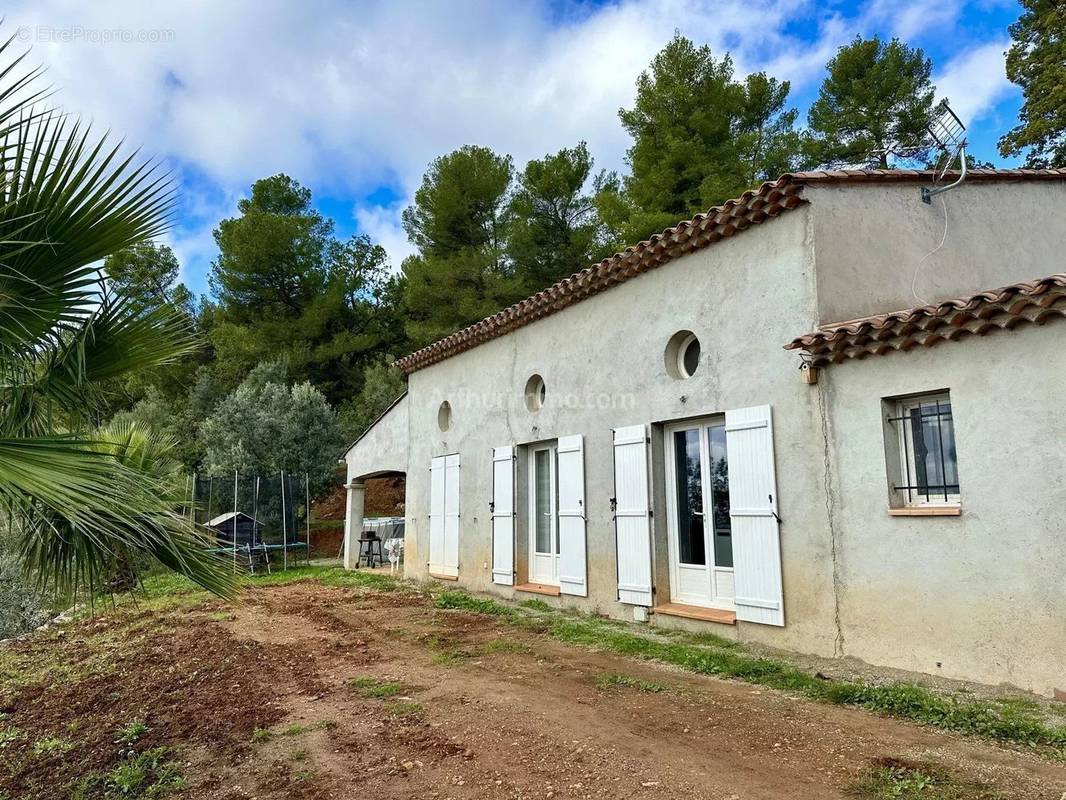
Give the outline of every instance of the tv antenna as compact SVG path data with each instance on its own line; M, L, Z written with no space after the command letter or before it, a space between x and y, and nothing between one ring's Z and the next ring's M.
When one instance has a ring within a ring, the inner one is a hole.
M966 130L965 126L949 105L946 97L934 108L927 128L937 152L937 157L934 168L934 186L921 188L921 200L929 205L933 196L949 191L963 183L967 177ZM939 185L957 158L959 162L958 177L951 184Z

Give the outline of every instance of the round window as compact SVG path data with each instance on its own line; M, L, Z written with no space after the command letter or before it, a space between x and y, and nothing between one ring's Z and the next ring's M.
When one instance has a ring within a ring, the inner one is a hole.
M668 374L675 379L685 379L693 376L699 367L701 352L701 345L695 334L690 331L679 331L670 338L665 353L665 366Z
M693 335L689 335L682 344L679 353L679 372L685 377L691 377L697 370L699 365L700 351L700 341Z
M444 432L450 429L451 419L452 413L450 404L447 400L441 403L438 411L437 422L440 431Z
M524 393L526 406L529 411L536 411L543 407L546 397L546 387L543 378L538 374L534 374L526 382Z

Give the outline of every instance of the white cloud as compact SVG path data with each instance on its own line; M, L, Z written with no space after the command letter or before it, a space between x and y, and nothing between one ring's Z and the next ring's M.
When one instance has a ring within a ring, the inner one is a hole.
M417 4L378 0L351 3L329 0L308 4L243 0L220 3L148 4L138 0L118 0L73 6L64 0L8 0L4 30L27 26L36 48L32 59L45 63L66 109L81 113L187 168L193 186L208 182L213 194L190 204L203 207L173 238L189 257L201 262L211 258L210 229L256 178L283 171L331 197L364 196L378 185L389 184L395 196L411 197L429 160L466 143L482 143L514 156L516 164L586 139L599 167L620 168L629 142L617 119L618 107L631 103L636 76L677 29L720 52L731 51L739 73L766 68L800 92L818 82L822 66L840 44L878 19L901 35L955 20L961 0L917 0L908 4L874 0L849 19L826 12L819 0L621 0L598 7L579 5L560 17L552 0L510 4L496 0L426 0ZM396 265L410 249L399 225L400 203L355 210L361 229L381 239ZM987 87L965 84L981 74L984 56L973 52L973 61L948 64L943 88L961 86L992 99ZM91 42L86 31L165 31L164 42ZM799 17L815 20L815 38L790 31L789 24ZM58 39L79 29L72 42Z
M360 231L366 234L376 243L384 247L389 256L391 267L394 272L399 270L404 259L417 251L409 241L401 225L402 210L411 202L406 200L387 206L362 206L356 207L354 214L359 226Z
M994 109L997 103L1016 88L1006 79L1004 63L1009 42L1005 40L977 46L962 52L948 62L934 78L940 96L948 98L953 110L967 126L980 120Z
M897 0L873 0L866 9L864 16L865 21L886 24L891 34L905 40L930 31L940 30L951 32L963 9L963 0L912 0L902 3Z

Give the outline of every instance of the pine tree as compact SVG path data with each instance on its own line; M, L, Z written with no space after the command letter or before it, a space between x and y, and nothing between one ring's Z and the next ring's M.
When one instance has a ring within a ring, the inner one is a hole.
M912 48L897 39L885 42L878 38L864 39L858 37L849 44L842 47L827 65L827 74L817 98L808 113L809 126L816 136L814 151L819 162L827 166L866 165L889 168L891 163L887 149L893 145L928 146L928 126L933 105L935 89L931 81L931 62L920 48Z
M603 218L623 243L630 243L736 196L755 183L802 166L803 138L794 128L796 112L785 107L790 86L760 72L738 83L729 54L717 59L708 46L697 46L690 40L677 34L655 57L648 70L639 75L634 107L618 111L622 124L634 140L626 155L632 173L623 179L613 175L602 176L596 204Z
M567 148L528 163L520 175L508 209L510 219L507 252L514 273L531 294L585 267L605 254L603 237L592 196L585 192L594 163L585 143L581 142L575 148Z
M505 259L507 207L513 171L511 157L498 155L487 148L467 145L432 162L411 205L403 214L403 225L411 242L418 247L419 253L406 259L402 267L406 283L405 300L408 316L406 332L415 345L427 344L491 314L522 296L521 282L516 280Z
M1066 5L1056 0L1021 0L1023 14L1009 29L1013 40L1006 59L1007 78L1022 88L1024 101L1020 114L1020 124L999 141L999 150L1004 157L1014 157L1026 152L1026 166L1034 168L1066 167Z

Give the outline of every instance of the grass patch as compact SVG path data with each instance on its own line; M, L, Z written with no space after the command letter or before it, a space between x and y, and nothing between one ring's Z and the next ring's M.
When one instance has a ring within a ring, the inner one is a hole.
M696 673L732 679L804 695L814 699L856 707L952 731L1036 748L1059 758L1066 758L1066 725L1049 725L1035 703L1018 698L988 699L964 698L940 694L921 686L906 684L878 684L822 680L785 661L749 653L741 644L710 634L672 633L658 639L634 633L629 625L593 617L556 613L538 620L552 637L565 644L597 648L628 657L671 664ZM530 626L531 617L516 608L451 589L436 596L436 607L490 615L512 624Z
M161 747L148 750L128 760L106 774L93 774L83 777L72 789L71 800L156 800L186 787L180 764L168 758L168 751Z
M435 608L444 609L460 610L479 614L497 616L512 619L517 619L522 615L513 608L491 599L479 598L457 590L447 590L438 594L434 602Z
M431 663L440 666L452 666L462 662L472 657L472 653L466 650L454 648L452 649L445 649L437 651L431 658Z
M35 741L32 747L32 751L35 756L47 756L59 754L67 752L74 748L74 743L54 736L46 736Z
M272 738L272 733L267 729L258 727L254 729L251 739L254 743L262 743L268 741Z
M490 641L483 646L482 651L485 654L508 653L526 653L531 652L531 648L523 643L502 639L496 639Z
M626 675L614 673L602 673L596 677L596 687L603 692L620 687L629 688L648 693L660 693L668 691L668 687L663 684L645 680Z
M291 761L299 762L303 761L307 759L309 754L306 749L298 749L292 751L289 756Z
M960 780L935 765L912 763L887 758L880 759L859 778L849 789L851 794L865 800L1001 800L1001 794L983 785Z
M393 715L399 717L405 717L419 715L424 711L424 706L420 703L408 701L398 701L388 704L387 709Z
M134 744L146 733L150 730L148 725L144 722L139 720L132 721L118 730L116 739L116 743L129 746Z
M292 723L286 726L279 731L277 735L284 736L299 736L314 730L330 729L336 726L336 722L332 720L321 720L312 724ZM258 741L266 741L273 737L273 733L265 730ZM253 741L255 741L257 733L263 729L257 729L253 734Z
M518 606L536 611L549 613L555 611L555 609L545 601L538 599L528 599L518 602Z
M350 684L359 694L366 698L382 699L394 696L400 693L403 688L401 683L397 681L381 681L372 677L365 676L353 679Z
M22 737L22 731L18 727L12 726L6 726L0 729L0 750L6 749L9 745L18 740Z

